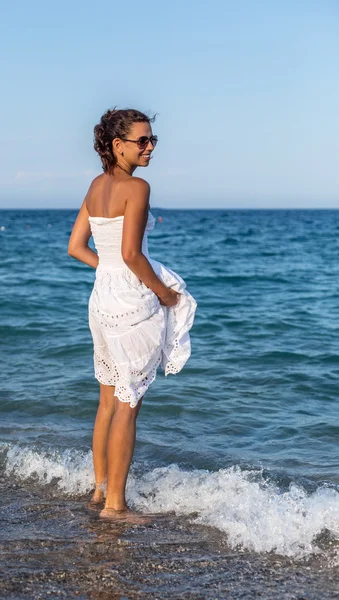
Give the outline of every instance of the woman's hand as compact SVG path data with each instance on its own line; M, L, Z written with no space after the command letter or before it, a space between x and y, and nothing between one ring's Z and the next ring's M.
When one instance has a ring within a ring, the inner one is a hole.
M167 305L165 306L171 307L175 305L179 302L180 296L181 294L177 292L172 288L168 288L168 289L165 295L159 296L158 297L162 305Z

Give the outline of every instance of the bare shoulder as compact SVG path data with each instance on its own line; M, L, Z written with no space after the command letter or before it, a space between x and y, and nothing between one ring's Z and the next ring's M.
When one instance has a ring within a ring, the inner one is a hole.
M149 201L150 197L150 184L144 179L137 177L131 177L128 179L124 180L125 187L124 188L126 197L125 216L127 219L131 218L135 219L136 213L145 214L145 211L150 210L150 205Z
M101 185L103 182L105 178L105 174L103 173L95 177L90 184L89 189L93 189L99 185Z
M149 202L150 194L150 184L145 180L141 178L137 177L131 177L131 178L124 180L126 196L127 203L126 204L126 208L129 204L129 208L127 212L134 209L138 210L144 207L145 209L150 208Z
M104 174L99 174L98 176L93 179L89 185L88 190L86 196L86 197L88 200L90 196L102 183Z
M145 191L149 191L150 189L150 184L145 180L142 178L133 176L122 181L127 186L132 186L136 190Z

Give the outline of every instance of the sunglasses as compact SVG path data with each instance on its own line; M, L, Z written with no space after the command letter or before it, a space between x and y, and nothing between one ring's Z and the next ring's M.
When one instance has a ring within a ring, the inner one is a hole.
M149 141L150 141L153 146L154 147L155 147L158 141L158 137L155 135L153 135L149 137L145 136L141 136L138 140L133 140L125 138L120 138L126 141L136 143L139 149L140 148L141 149L147 146Z

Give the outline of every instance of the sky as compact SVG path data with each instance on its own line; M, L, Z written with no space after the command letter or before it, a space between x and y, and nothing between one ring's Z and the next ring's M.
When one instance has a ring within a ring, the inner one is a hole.
M100 158L93 149L93 128L107 108L135 108L157 117L151 128L159 138L150 166L136 169L134 175L145 178L151 185L151 207L180 208L339 208L339 0L194 0L107 2L77 1L4 0L1 11L0 38L2 92L0 96L1 118L0 141L0 208L79 208L93 178L102 173Z

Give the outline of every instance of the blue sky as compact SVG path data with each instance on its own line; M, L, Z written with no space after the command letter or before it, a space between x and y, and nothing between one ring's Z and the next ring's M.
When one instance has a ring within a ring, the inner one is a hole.
M158 115L152 127L159 139L150 167L136 169L135 174L149 180L152 189L151 206L171 208L339 208L339 5L337 0L211 0L207 2L181 0L116 3L103 0L99 3L71 0L59 2L7 0L2 9L0 35L2 93L1 97L0 208L79 208L92 179L102 171L100 160L92 148L93 128L105 110L114 106L121 108L132 107Z

